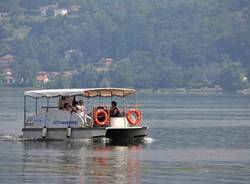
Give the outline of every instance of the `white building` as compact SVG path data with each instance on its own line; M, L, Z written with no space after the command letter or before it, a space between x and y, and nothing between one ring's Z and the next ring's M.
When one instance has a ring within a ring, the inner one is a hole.
M54 16L63 16L68 14L68 10L66 9L55 9L54 12Z

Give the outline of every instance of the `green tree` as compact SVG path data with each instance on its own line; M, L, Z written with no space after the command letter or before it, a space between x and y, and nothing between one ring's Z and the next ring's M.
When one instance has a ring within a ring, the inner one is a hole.
M156 74L154 79L155 83L154 88L168 88L179 87L183 85L183 73L182 68L172 63L171 60L167 59L163 60L165 61L155 61L155 67L156 65L155 72Z
M228 56L224 56L226 57L223 57L224 62L223 62L221 71L219 77L219 84L223 89L228 90L236 90L241 88L242 84L242 75L244 75L244 71L240 62L232 62Z
M40 68L40 66L38 60L34 59L22 59L20 58L14 63L13 68L15 72L17 80L17 82L24 86L31 86L35 84L36 82L36 76Z
M134 68L132 61L128 58L124 58L124 59L119 60L114 66L112 70L111 78L112 82L112 86L123 87L130 87L134 86L135 83L134 78L135 77Z
M70 88L71 86L71 77L62 77L64 76L56 78L55 83L56 88Z
M8 33L7 30L3 27L4 26L0 24L0 40L4 39L8 37Z
M131 60L134 68L133 70L133 74L134 86L137 88L149 88L152 86L153 78L152 76L154 71L153 70L154 63L153 62L148 52L140 51L133 51L130 55Z
M96 87L97 85L98 84L96 71L94 67L90 65L83 65L85 66L81 68L81 70L78 75L75 75L72 80L72 84L71 82L72 87L81 87L81 88L85 87L87 88L92 87Z
M0 41L0 56L11 53L12 52L12 48L11 48L10 44L2 42L2 44Z

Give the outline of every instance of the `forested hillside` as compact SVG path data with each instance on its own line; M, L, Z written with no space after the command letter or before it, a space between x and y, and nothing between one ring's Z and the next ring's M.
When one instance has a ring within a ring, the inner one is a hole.
M17 81L23 81L14 85L38 85L35 77L38 71L52 72L75 71L71 78L56 78L45 85L51 87L90 87L113 86L144 88L174 88L178 87L195 88L219 86L226 90L234 90L248 87L248 77L250 77L250 0L136 0L45 0L0 0L0 12L5 13L0 20L0 56L10 54L15 57L12 67ZM103 58L111 58L113 62L110 69L96 72L96 64ZM55 7L60 9L73 7L72 12L65 15L57 15L53 11ZM46 10L46 15L42 15L42 7Z

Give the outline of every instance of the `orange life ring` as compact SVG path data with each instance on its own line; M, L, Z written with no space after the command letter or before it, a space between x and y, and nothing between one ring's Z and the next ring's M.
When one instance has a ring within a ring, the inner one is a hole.
M94 119L96 124L100 126L104 126L108 124L109 119L108 114L105 110L101 109L99 109L95 111L94 114ZM104 120L102 121L101 122L98 118L98 116L102 114L104 116Z
M139 124L141 120L141 112L138 110L134 109L130 109L127 113L127 117L126 115L128 121L130 125L139 125ZM135 113L136 114L136 118L134 121L132 118L132 114Z

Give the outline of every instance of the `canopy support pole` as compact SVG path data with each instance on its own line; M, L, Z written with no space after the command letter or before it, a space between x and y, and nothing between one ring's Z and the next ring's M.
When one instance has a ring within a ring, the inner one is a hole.
M25 128L26 116L26 96L24 96L24 126Z
M137 91L135 94L135 98L136 108L135 106L136 110L138 107L137 106L137 102L138 98L137 95Z
M124 119L123 117L124 121L124 126L125 128L125 123L126 123L125 119L126 115L126 111L124 110L126 110L125 105L125 101L124 90L123 93L123 107Z
M46 114L45 122L44 123L44 127L46 127L47 126L48 114L49 103L49 99L50 98L46 97L47 101Z
M35 105L36 117L37 115L37 96L35 99Z
M47 108L46 109L48 113L49 102L49 98L47 96L46 100L47 98Z

